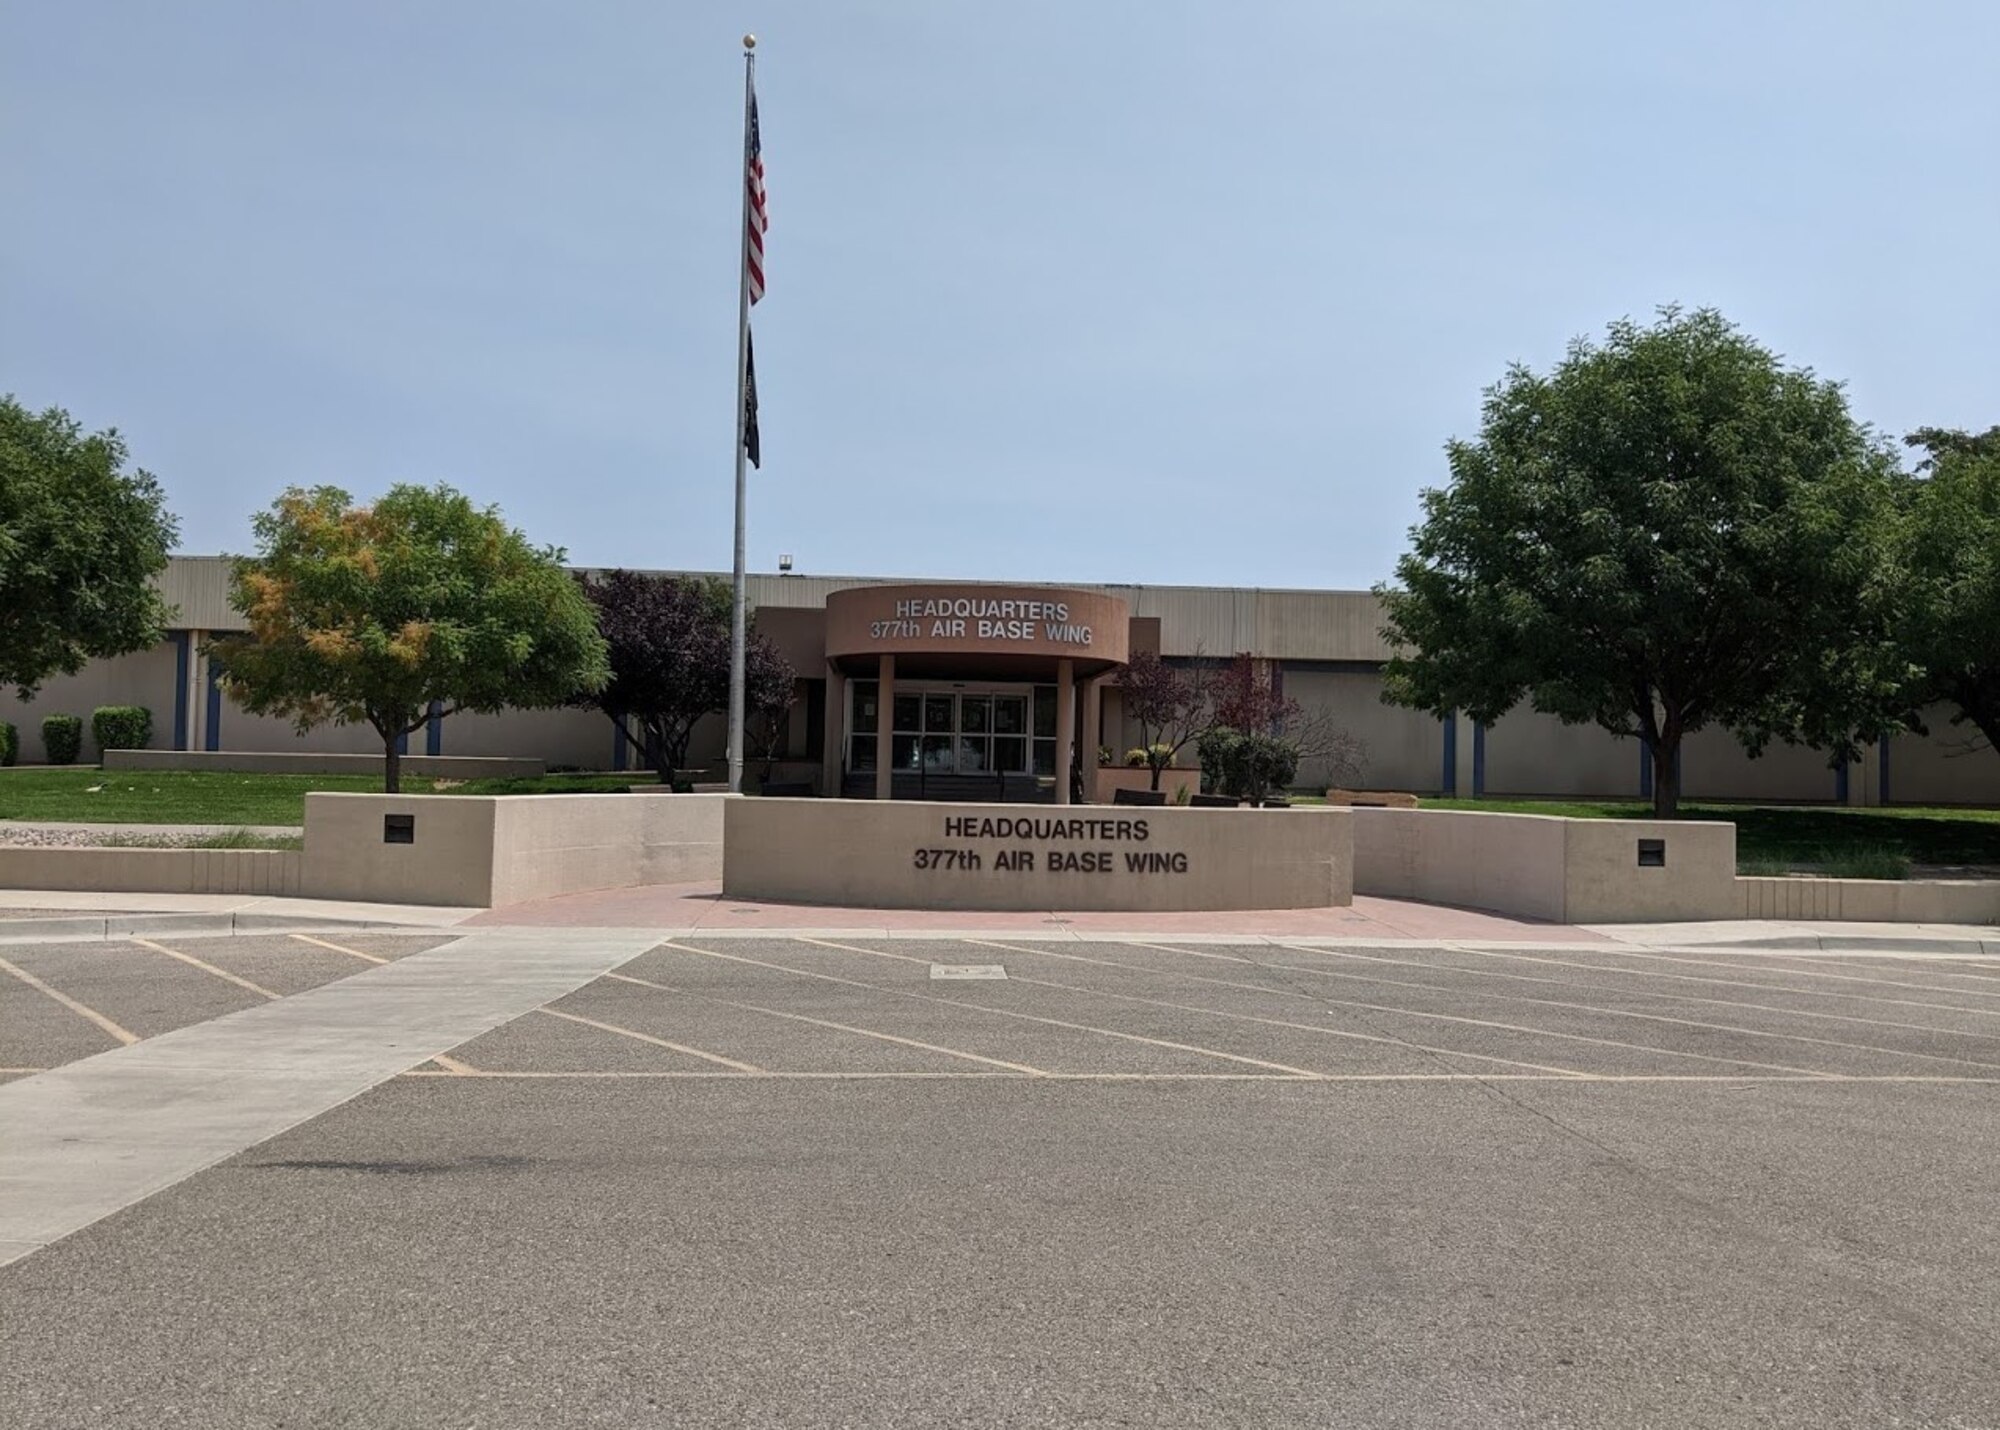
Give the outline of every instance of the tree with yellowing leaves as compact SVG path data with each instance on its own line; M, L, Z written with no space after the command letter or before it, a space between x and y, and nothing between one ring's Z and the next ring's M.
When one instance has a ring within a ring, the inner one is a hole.
M400 790L399 741L426 723L434 702L442 713L556 706L608 679L606 650L589 603L563 567L560 549L533 546L492 507L482 509L448 486L397 485L371 506L359 506L338 487L291 488L253 522L259 554L237 559L232 570L231 604L246 617L248 631L211 644L230 694L251 712L290 717L301 732L322 724L367 723L383 741L386 791Z

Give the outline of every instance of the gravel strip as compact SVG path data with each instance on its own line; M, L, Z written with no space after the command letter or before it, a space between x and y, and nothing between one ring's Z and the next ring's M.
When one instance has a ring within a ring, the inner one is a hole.
M221 832L230 832L205 826L187 827L163 826L76 826L20 825L0 823L0 847L73 848L115 847L191 847ZM301 831L287 829L280 834L295 836Z

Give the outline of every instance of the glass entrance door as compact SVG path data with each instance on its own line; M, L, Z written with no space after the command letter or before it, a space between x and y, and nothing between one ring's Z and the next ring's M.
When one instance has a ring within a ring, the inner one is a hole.
M1005 694L964 694L958 696L957 773L966 774L995 772L1006 773L1025 772L1029 767L1027 742L1028 696Z
M971 775L1026 772L1035 767L1034 699L1027 688L1015 691L897 690L890 708L893 768L932 775ZM855 682L849 769L873 769L876 722L880 717L874 682Z

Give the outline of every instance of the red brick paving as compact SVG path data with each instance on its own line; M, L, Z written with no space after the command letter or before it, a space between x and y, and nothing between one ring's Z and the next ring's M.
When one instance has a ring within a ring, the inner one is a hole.
M491 910L466 921L471 925L638 927L707 931L818 929L1040 933L1122 933L1160 936L1219 935L1337 938L1371 941L1387 939L1605 942L1602 936L1586 930L1477 911L1357 895L1351 908L1210 912L980 912L851 908L765 903L723 897L716 882L609 890L560 896Z

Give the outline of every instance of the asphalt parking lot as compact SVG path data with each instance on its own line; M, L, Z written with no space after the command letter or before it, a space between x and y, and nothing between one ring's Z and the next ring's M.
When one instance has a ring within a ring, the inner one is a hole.
M168 937L90 942L0 945L0 1083L315 987L444 942L447 935L388 935L343 931L339 933L197 938Z
M674 940L262 1144L0 1270L0 1397L31 1425L370 1426L773 1425L2000 1426L2000 1187L2000 960L1580 948L1360 947L840 938ZM141 1037L256 994L155 950L109 945L0 949L20 969ZM381 965L286 963L309 949L244 937L176 948L274 993ZM7 978L8 1065L53 1067L67 1052L22 993L107 1036L21 979ZM437 940L336 939L376 959L401 957Z

